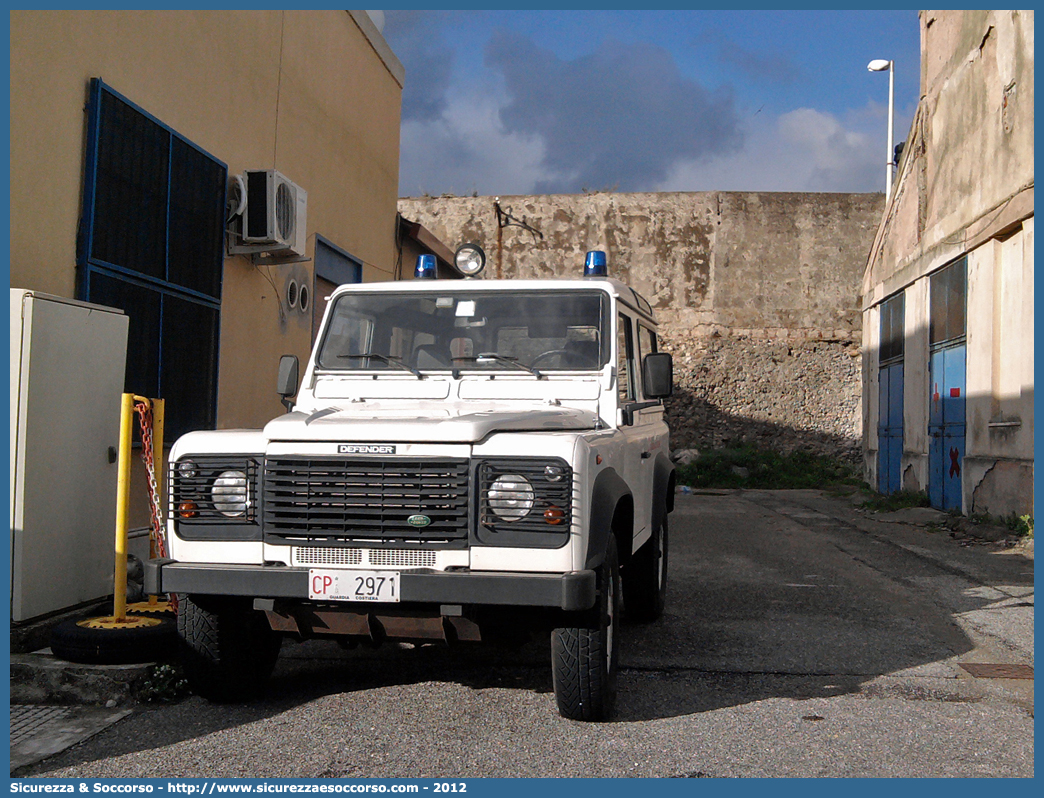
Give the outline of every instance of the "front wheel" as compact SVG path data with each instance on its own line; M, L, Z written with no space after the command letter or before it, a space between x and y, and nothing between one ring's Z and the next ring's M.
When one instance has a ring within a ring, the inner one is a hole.
M618 662L617 634L621 607L621 591L618 555L615 540L611 535L606 555L598 574L598 599L586 622L578 626L555 629L552 633L552 667L554 691L560 715L570 719L588 721L604 721L610 717L616 699Z
M178 603L177 625L181 646L181 656L189 686L198 695L218 703L245 701L261 697L275 664L282 638L270 628L264 616L242 600L202 596L180 596Z
M668 527L665 513L660 527L644 545L634 555L627 567L623 578L625 605L630 618L643 622L651 622L661 617L665 607L667 584L668 546Z

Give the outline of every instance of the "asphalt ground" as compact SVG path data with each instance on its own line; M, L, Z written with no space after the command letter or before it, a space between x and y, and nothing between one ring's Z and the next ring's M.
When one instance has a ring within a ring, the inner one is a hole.
M626 624L622 630L620 694L613 722L591 725L562 719L555 710L546 638L517 647L483 644L456 647L387 645L379 649L345 651L332 642L285 643L267 698L251 705L218 706L193 697L173 705L141 709L84 742L15 774L81 778L376 777L396 778L573 777L1027 777L1033 776L1033 680L974 678L960 663L1033 665L1033 551L984 543L962 545L943 530L875 520L846 501L814 491L742 492L680 495L671 521L670 592L666 616L652 625Z

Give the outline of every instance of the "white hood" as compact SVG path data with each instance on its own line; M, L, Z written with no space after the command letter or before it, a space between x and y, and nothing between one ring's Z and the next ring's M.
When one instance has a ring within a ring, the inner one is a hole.
M435 409L418 407L412 412L405 408L353 408L349 411L333 406L307 414L295 411L277 418L265 425L264 436L270 441L337 441L384 442L389 441L451 443L478 443L494 432L540 431L547 432L586 430L596 428L597 415L594 411L562 407L527 408L523 407L495 407L476 411L473 406L444 406Z

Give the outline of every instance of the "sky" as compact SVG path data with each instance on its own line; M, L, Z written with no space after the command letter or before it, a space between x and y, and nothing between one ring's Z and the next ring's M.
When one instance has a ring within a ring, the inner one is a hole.
M498 195L616 191L792 191L867 192L884 190L887 141L888 74L867 71L871 59L895 61L895 142L906 139L919 95L919 31L917 11L483 11L385 10L383 34L406 68L402 110L400 195Z

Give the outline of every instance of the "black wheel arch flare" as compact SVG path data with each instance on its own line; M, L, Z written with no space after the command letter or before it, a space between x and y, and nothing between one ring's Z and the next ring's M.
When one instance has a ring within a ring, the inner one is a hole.
M656 457L653 488L652 524L654 532L660 529L667 515L674 511L675 484L676 485L675 467L666 454L662 452Z
M630 509L631 527L633 531L633 500L632 491L623 478L612 468L606 468L596 476L589 500L588 541L585 569L597 569L604 560L617 509L622 501ZM617 544L621 565L630 558L630 534L623 545Z

